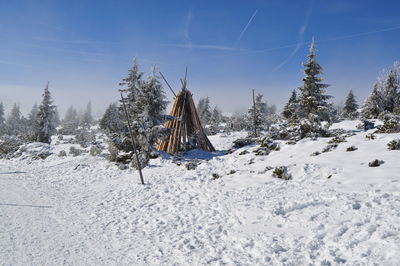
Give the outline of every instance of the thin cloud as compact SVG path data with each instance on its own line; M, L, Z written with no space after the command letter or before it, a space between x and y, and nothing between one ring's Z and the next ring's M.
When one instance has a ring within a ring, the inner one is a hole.
M85 51L70 49L56 48L56 47L40 45L31 44L21 43L22 45L35 48L48 50L58 52L63 52L67 53L78 54L84 56L101 56L113 58L125 58L121 56L116 56L111 54L105 53L93 52Z
M193 44L192 43L190 36L190 28L192 20L192 11L190 10L187 14L185 20L184 31L183 36L184 34L184 40L185 44L189 45Z
M312 0L307 11L306 16L304 22L300 28L298 32L298 41L294 49L287 58L283 61L276 67L275 67L274 71L278 70L288 63L299 50L304 43L304 34L308 27L309 19L311 15L314 3L314 0Z
M247 30L249 26L255 17L258 11L258 10L257 8L249 20L246 25L243 29L239 36L238 41L237 39L238 43L240 41Z
M233 56L237 56L251 54L264 53L279 50L288 49L294 47L296 51L296 47L306 45L310 43L304 41L302 42L298 42L294 44L290 44L274 47L267 48L258 50L244 49L230 49L232 53L220 55L215 55L207 57L203 57L204 60L211 58L220 58ZM348 39L365 36L382 33L387 32L400 30L400 25L395 27L387 28L379 30L357 33L349 35L336 37L315 41L315 43L319 43L337 41Z
M381 33L393 31L400 30L400 26L395 26L397 27L393 27L379 30L363 32L354 34L336 37L315 41L315 43L319 43L336 41L348 39L365 36ZM247 52L243 52L242 54L251 53L260 53L277 50L290 48L293 47L297 47L297 45L305 45L310 43L308 42L301 42L303 43L292 44L281 46L280 47L268 48L260 50L248 50Z
M52 58L60 58L75 61L85 62L102 63L107 63L122 64L126 64L126 61L129 56L119 56L111 54L103 53L90 52L71 49L67 49L57 48L49 46L45 46L30 44L22 44L26 46L46 50L57 52L59 53L57 56L45 54L22 53L17 51L9 51L8 53L16 54L23 56L28 56ZM171 64L153 60L147 59L142 57L138 57L140 61L147 62L152 64L163 65L171 65ZM0 63L4 64L9 62L0 61ZM66 54L67 56L63 55Z
M14 66L22 67L31 68L35 68L32 65L20 64L8 61L0 60L0 64L2 64Z
M71 40L59 39L43 38L39 37L36 37L32 40L43 42L50 42L61 43L80 44L119 44L116 42L109 41L91 40Z
M195 44L189 43L191 44L165 44L165 46L180 47L180 48L195 49L212 50L231 51L246 51L246 49L237 48L235 47L218 45L206 44Z
M353 34L344 36L331 38L325 40L319 41L322 42L327 42L341 40L347 39L364 36L371 35L379 33L387 32L391 31L400 30L400 26L395 26L397 27L393 27L379 30L371 31L366 32L358 33Z

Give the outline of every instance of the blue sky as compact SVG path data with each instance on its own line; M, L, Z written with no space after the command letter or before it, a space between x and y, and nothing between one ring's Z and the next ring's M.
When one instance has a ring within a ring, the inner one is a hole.
M9 108L13 102L19 103L25 114L35 102L39 102L43 88L48 80L56 104L62 112L71 104L79 108L91 101L96 113L100 113L108 103L118 99L118 84L126 75L133 57L136 57L143 71L149 72L153 65L157 65L177 91L185 67L189 66L189 87L196 98L209 96L213 105L216 104L226 112L242 111L251 104L251 89L264 94L265 99L281 108L288 98L292 89L300 87L303 74L301 65L306 59L310 40L314 36L318 52L318 59L323 68L326 82L332 85L328 90L336 102L342 102L349 89L353 89L359 101L364 100L381 70L389 67L400 57L400 3L396 1L305 0L287 1L268 0L200 1L45 1L1 1L0 2L0 99ZM165 86L168 97L172 100L172 95Z

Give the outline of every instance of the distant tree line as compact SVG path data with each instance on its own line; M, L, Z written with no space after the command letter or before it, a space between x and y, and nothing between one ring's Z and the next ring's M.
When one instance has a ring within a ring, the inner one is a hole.
M51 137L57 133L69 135L76 134L79 127L84 128L89 128L94 122L91 112L91 105L89 102L85 110L78 115L77 111L71 106L67 111L64 119L60 120L59 114L57 108L53 103L53 100L49 88L49 84L47 84L44 89L40 105L34 104L30 112L26 118L21 113L19 104L14 104L7 117L5 114L3 103L0 103L0 136L6 135L16 137L25 142L34 142L51 143Z

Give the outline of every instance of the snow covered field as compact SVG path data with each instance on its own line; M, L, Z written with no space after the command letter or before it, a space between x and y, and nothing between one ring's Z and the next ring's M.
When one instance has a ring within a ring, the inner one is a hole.
M400 151L389 151L386 146L389 141L400 138L400 134L376 134L377 139L369 140L364 137L372 132L357 132L334 150L311 157L312 152L321 151L331 138L321 138L316 141L303 140L295 145L282 144L281 149L266 156L257 156L252 152L257 146L245 146L231 154L191 152L189 158L207 158L194 170L187 170L184 163L179 166L167 158L154 159L144 173L147 186L140 185L137 172L132 170L120 170L113 164L101 158L88 155L61 158L53 154L45 160L17 159L0 161L0 264L5 265L218 265L337 265L400 265ZM243 137L245 133L234 133L228 136L214 136L209 138L218 150L228 150L236 138ZM274 178L268 167L287 165L293 179L288 181ZM354 130L357 123L346 121L333 126ZM385 161L380 167L368 167L368 162L377 159ZM347 153L346 148L355 145L357 149ZM213 174L217 174L221 177L213 180ZM249 153L240 155L246 149Z

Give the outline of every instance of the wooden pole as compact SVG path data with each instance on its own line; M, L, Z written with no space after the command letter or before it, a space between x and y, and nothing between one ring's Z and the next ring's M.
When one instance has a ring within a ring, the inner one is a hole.
M254 122L253 120L254 124L254 137L257 137L257 132L256 117L256 113L255 98L255 93L253 88L253 118Z
M171 91L174 95L176 98L176 95L172 88L162 73L163 72L159 72L161 76L167 85L170 89Z
M136 145L133 134L132 129L129 118L125 103L122 92L121 93L121 99L123 104L123 108L125 113L128 125L129 132L131 137L132 147L134 151L137 162L139 174L140 176L141 184L144 185L144 180L142 172L142 170Z
M184 81L184 89L187 89L187 80L188 66L186 66L185 74Z

